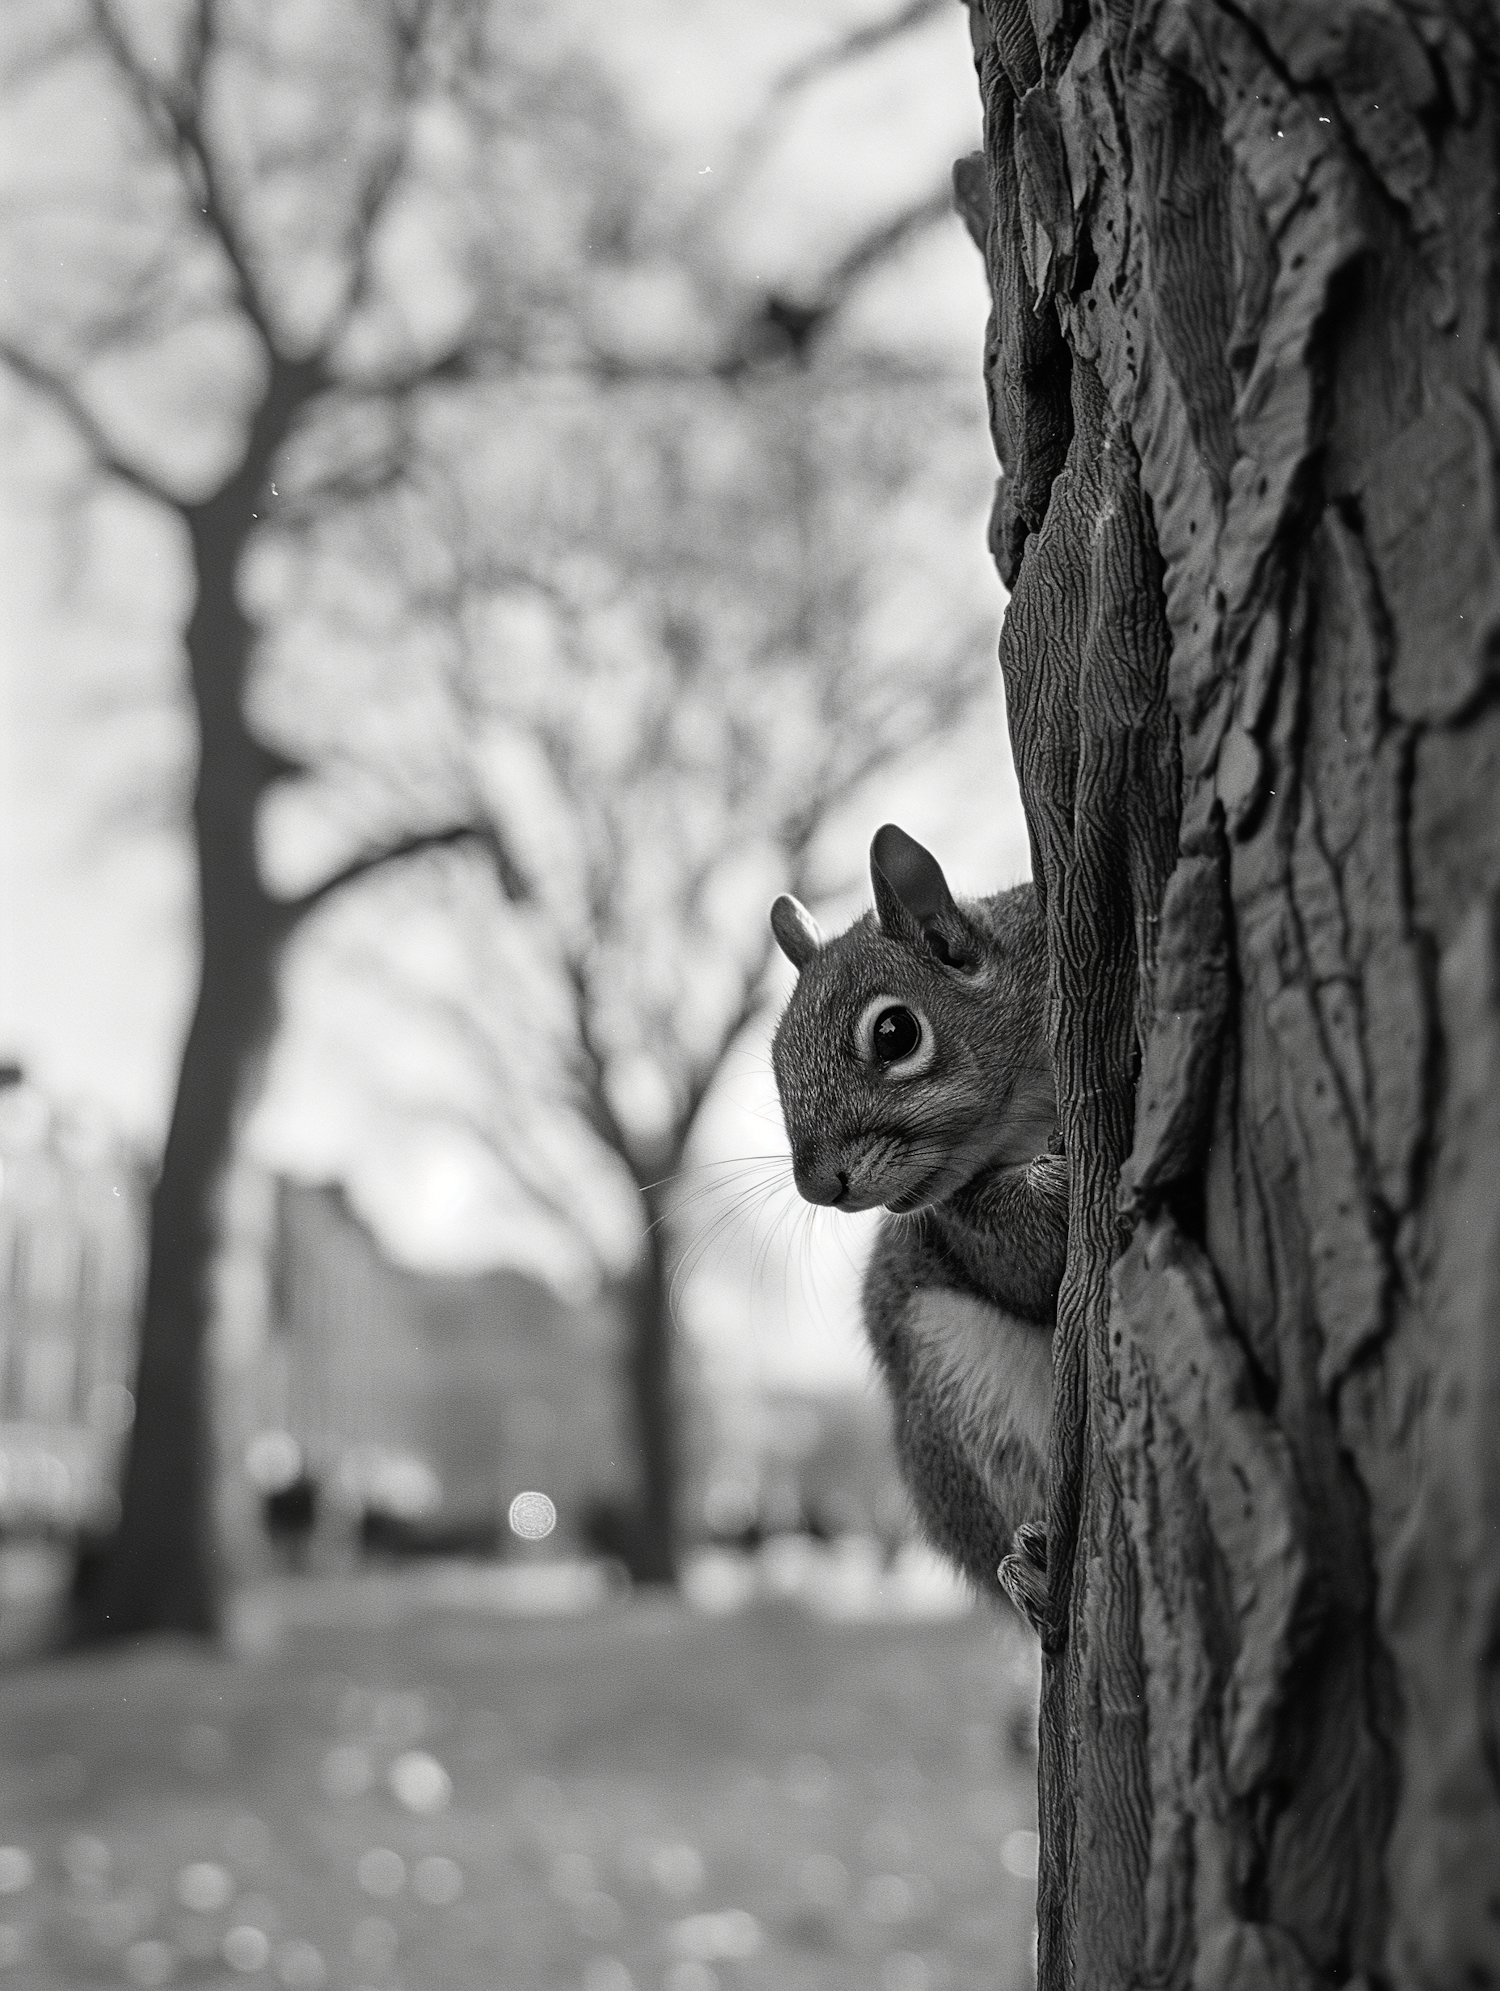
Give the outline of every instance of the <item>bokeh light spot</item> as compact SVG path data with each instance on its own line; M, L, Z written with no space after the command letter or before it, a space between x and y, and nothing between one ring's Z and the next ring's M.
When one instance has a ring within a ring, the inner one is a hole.
M406 1863L399 1854L389 1848L371 1848L361 1855L356 1870L358 1883L363 1891L379 1899L389 1899L400 1893L406 1882Z
M125 1972L131 1984L142 1987L147 1991L169 1983L175 1973L176 1960L171 1949L164 1941L147 1939L132 1944L124 1956Z
M672 1946L678 1952L702 1961L739 1960L754 1955L761 1945L762 1933L758 1919L745 1909L697 1914L675 1925L668 1936Z
M376 1974L388 1973L393 1966L399 1947L399 1935L395 1926L385 1917L372 1916L362 1918L356 1925L351 1941L351 1954L358 1963Z
M696 1847L683 1843L659 1846L651 1853L650 1866L652 1878L661 1892L673 1899L685 1901L695 1894L703 1884L705 1868L702 1856Z
M527 1490L514 1497L508 1511L508 1520L511 1531L524 1540L537 1541L544 1539L555 1530L557 1519L556 1507L548 1496L538 1491Z
M906 1879L894 1873L874 1875L865 1883L860 1896L860 1907L868 1918L878 1923L893 1924L907 1919L914 1909L913 1890Z
M253 1485L262 1493L278 1492L292 1484L303 1470L302 1448L290 1433L280 1429L262 1430L250 1441L245 1453L245 1470Z
M77 1891L93 1894L103 1893L108 1886L112 1865L110 1849L103 1841L92 1835L81 1833L70 1836L64 1847L62 1857L70 1882Z
M1039 1842L1037 1832L1025 1830L1014 1830L1007 1835L1001 1846L1001 1860L1007 1871L1019 1878L1034 1880L1037 1876Z
M225 1963L233 1970L247 1975L262 1972L269 1961L271 1950L269 1939L262 1930L250 1924L238 1924L229 1930L224 1937L221 1950Z
M328 1980L327 1965L320 1951L311 1942L295 1938L281 1944L276 1957L276 1970L278 1978L287 1991L322 1991Z
M850 1887L850 1873L844 1863L831 1854L815 1852L804 1861L799 1873L799 1888L805 1899L818 1906L826 1908L836 1907L847 1898Z
M561 1852L552 1860L549 1871L549 1887L558 1900L571 1901L582 1897L597 1888L597 1870L592 1859L581 1851L570 1849Z
M573 1904L573 1921L580 1934L589 1940L603 1942L617 1939L623 1930L624 1922L623 1912L615 1899L607 1893L596 1891L583 1896Z
M184 1866L176 1876L175 1893L182 1906L196 1913L212 1916L227 1907L234 1894L233 1883L227 1871L216 1862L200 1861Z
M446 1809L452 1798L452 1780L446 1768L433 1756L425 1751L409 1750L399 1755L391 1765L388 1775L391 1791L404 1808L419 1816L434 1816Z
M12 1845L0 1846L0 1895L16 1894L27 1888L34 1880L35 1866L31 1854L24 1848Z

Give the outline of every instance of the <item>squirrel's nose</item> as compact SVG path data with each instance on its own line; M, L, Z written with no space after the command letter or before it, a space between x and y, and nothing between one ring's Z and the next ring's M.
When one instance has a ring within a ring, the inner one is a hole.
M835 1206L842 1201L848 1190L847 1174L826 1162L794 1159L794 1177L798 1191L804 1199L812 1203L827 1206Z

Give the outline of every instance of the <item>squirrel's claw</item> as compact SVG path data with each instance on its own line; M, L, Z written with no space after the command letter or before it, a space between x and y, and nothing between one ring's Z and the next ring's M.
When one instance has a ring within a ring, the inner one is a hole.
M1009 1599L1038 1635L1043 1632L1048 1606L1047 1541L1045 1527L1029 1522L1020 1525L1015 1532L1012 1550L997 1567L998 1578Z

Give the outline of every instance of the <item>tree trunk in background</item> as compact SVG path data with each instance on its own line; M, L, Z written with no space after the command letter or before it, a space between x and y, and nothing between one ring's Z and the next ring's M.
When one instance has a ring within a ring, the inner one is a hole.
M1045 1991L1500 1985L1500 709L1491 662L1500 613L1495 464L1500 378L1494 323L1500 30L1492 10L1433 1L973 0L986 152L958 169L959 202L984 249L996 309L986 366L1002 481L992 543L1013 592L1001 645L1012 733L1050 930L1055 1062L1074 1189L1069 1264L1060 1303L1041 1763L1040 1979Z
M640 1184L645 1230L640 1258L617 1287L625 1338L622 1356L624 1396L634 1441L635 1485L631 1494L601 1496L592 1503L584 1523L586 1537L598 1552L622 1561L635 1583L673 1586L678 1580L680 1539L678 1430L680 1423L671 1313L670 1266L662 1188ZM653 1183L665 1184L680 1165L680 1149L672 1163L651 1174Z
M674 1585L678 1574L678 1532L677 1413L664 1209L657 1194L643 1192L648 1221L641 1259L627 1285L630 1337L628 1359L629 1398L635 1421L640 1474L640 1531L637 1562L631 1573L640 1582Z
M253 738L244 719L243 697L254 634L237 600L238 572L269 461L296 408L278 373L241 470L215 497L185 511L197 592L186 635L189 678L199 735L199 765L193 805L201 948L200 975L161 1166L151 1199L147 1272L135 1389L136 1405L118 1529L107 1543L84 1554L75 1584L74 1639L86 1643L156 1632L213 1633L219 1617L206 1342L220 1188L241 1100L274 1026L277 955L290 920L262 886L255 850L256 812L265 787L288 765Z

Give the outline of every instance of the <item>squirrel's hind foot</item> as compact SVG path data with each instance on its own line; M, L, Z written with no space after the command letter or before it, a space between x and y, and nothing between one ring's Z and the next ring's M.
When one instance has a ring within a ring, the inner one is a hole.
M1047 1540L1045 1527L1027 1521L1016 1528L1011 1552L999 1563L997 1574L1001 1585L1011 1602L1036 1632L1041 1635L1045 1625L1049 1593L1047 1575Z

